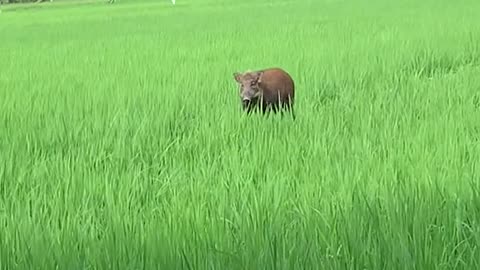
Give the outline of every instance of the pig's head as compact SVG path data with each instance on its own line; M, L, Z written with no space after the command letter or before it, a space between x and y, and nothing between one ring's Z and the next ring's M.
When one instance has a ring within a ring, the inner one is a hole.
M248 72L241 74L236 72L233 74L236 81L239 85L239 95L244 109L248 109L252 105L257 104L258 100L262 93L259 85L261 81L261 77L262 73L260 70L256 72Z

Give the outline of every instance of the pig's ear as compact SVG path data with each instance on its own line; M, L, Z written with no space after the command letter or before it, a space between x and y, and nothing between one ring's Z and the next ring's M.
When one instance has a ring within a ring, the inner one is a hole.
M261 77L263 73L263 71L258 71L254 73L254 76L256 83L260 83L261 81Z
M233 76L235 80L236 81L240 83L241 81L241 79L242 75L240 73L236 72L235 73L234 71Z

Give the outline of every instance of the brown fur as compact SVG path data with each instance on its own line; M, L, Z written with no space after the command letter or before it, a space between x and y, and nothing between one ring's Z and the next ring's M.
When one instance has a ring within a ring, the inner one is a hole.
M234 77L240 86L240 97L242 101L244 110L249 112L256 107L260 107L261 111L265 112L271 110L275 112L279 111L279 109L285 109L293 111L293 107L295 96L295 87L294 82L290 75L285 71L279 68L271 68L257 71L245 72L244 74L234 73Z

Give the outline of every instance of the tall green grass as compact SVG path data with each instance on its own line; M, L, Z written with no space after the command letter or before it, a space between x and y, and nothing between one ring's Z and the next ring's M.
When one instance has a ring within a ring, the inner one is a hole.
M178 1L175 7L167 1L119 1L115 4L62 5L25 9L3 9L0 19L0 269L478 269L480 265L480 91L480 24L475 10L480 10L478 1L368 1ZM232 72L280 65L289 72L296 81L296 118L242 114Z

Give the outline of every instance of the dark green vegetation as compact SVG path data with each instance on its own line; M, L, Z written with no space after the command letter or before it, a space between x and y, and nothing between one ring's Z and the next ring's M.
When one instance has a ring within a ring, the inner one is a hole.
M26 3L38 3L49 2L53 2L53 0L0 0L0 4L9 4ZM64 2L65 0L63 0ZM67 0L65 1L69 1Z
M479 1L342 1L247 1L179 0L174 7L167 1L124 1L115 4L63 5L24 10L3 10L0 20L0 269L480 269L480 216L480 40ZM296 119L243 115L232 71L270 67L284 67L297 82Z

